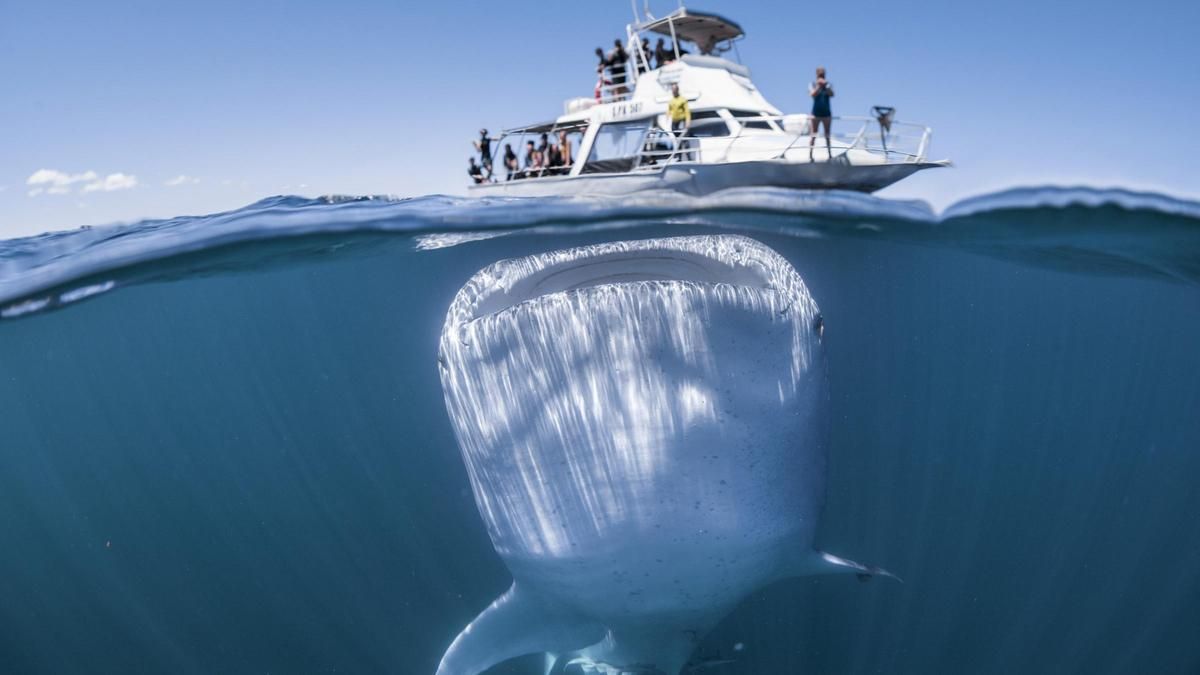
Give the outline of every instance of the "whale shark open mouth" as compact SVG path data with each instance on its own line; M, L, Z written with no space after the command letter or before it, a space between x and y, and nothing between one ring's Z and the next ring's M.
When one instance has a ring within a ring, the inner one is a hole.
M747 293L763 292L776 294L786 308L799 302L815 310L815 306L798 275L780 255L754 240L742 236L719 235L671 238L609 243L551 252L519 259L501 261L480 271L459 293L447 316L447 328L464 324L549 295L601 286L640 282L683 283L701 286L735 288Z
M793 266L767 246L743 236L716 235L605 243L497 262L474 275L451 302L440 343L439 360L446 406L484 523L495 549L514 576L513 586L460 633L442 658L438 675L475 675L508 657L544 651L586 673L680 673L700 637L749 592L781 577L836 571L872 574L873 569L813 550L813 540L823 500L828 388L821 351L822 325L816 304Z
M439 353L445 399L470 471L516 452L508 471L479 470L475 496L498 551L510 559L577 556L588 546L609 546L623 528L653 527L656 507L639 491L671 462L672 444L685 430L726 423L729 411L750 399L749 391L781 404L800 391L818 354L820 330L816 305L793 267L770 248L746 236L717 235L612 242L503 260L479 271L462 288L448 310ZM551 482L543 465L546 448L578 448L569 476ZM562 523L563 502L588 514L584 522ZM503 483L485 485L485 474Z

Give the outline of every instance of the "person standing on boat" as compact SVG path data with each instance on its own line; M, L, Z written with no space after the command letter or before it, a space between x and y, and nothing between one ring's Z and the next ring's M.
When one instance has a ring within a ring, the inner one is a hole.
M547 132L540 135L540 142L537 148L538 164L538 168L545 169L551 165L550 146Z
M614 93L619 96L627 93L627 64L629 57L619 38L614 41L614 48L608 57L609 67L614 85Z
M609 58L601 47L597 47L595 51L598 61L597 71L598 77L595 94L595 98L598 103L603 102L608 98L610 93L609 86L613 84L612 79L606 76L606 70L609 70L612 64Z
M813 159L813 149L819 128L823 124L828 156L832 160L830 133L832 116L830 100L834 95L833 86L826 80L826 71L824 67L817 67L816 72L817 80L811 83L809 93L813 100L811 116L810 161Z
M673 52L667 49L663 38L658 38L655 50L655 59L658 68L662 68L669 63L674 60L674 56Z
M651 60L652 53L648 38L643 38L637 54L637 66L638 74L640 75L652 69Z
M526 142L525 162L524 171L524 177L528 177L535 170L541 167L541 160L536 149L533 139Z
M562 165L569 168L573 163L571 144L566 130L559 130L559 145L561 156L561 161Z
M596 47L594 52L599 60L598 66L603 69L603 68L607 68L611 65L609 59L609 58L601 47Z
M505 179L511 181L519 169L518 158L512 147L511 143L505 143L504 162L507 175Z
M613 83L605 77L605 69L602 65L597 67L597 75L598 79L595 88L595 99L597 103L603 103L607 89L607 88Z
M474 143L476 149L480 154L480 162L483 169L490 175L492 171L492 166L493 162L491 145L493 140L489 135L487 128L480 129L480 139Z
M668 104L668 112L671 122L671 128L677 138L676 147L680 149L687 147L688 141L684 140L690 135L691 115L687 98L681 95L678 83L673 83L672 88L672 97ZM691 153L686 153L683 157L684 161L692 161Z

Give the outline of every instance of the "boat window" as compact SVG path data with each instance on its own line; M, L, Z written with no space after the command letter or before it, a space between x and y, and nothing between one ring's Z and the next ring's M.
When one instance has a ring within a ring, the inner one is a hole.
M747 128L755 129L776 130L768 120L756 119L763 117L763 113L751 111L732 110L731 113L740 124Z
M718 118L710 120L703 120L699 122L693 122L690 131L691 136L701 138L729 136L731 132L727 124L723 119Z
M728 125L717 110L704 110L700 111L693 111L691 116L692 120L690 135L694 137L722 137L731 135Z
M642 119L633 121L606 123L598 129L586 163L582 173L603 173L627 171L631 169L640 150L651 120Z

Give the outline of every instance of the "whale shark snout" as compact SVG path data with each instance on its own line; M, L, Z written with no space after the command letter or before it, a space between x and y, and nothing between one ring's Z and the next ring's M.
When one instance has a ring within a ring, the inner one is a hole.
M439 352L446 405L491 542L514 576L513 587L460 634L443 659L438 673L475 673L514 655L544 651L615 668L651 667L671 675L680 671L697 640L750 591L783 577L827 571L876 571L812 549L816 526L824 499L828 393L819 310L798 274L784 258L754 240L736 236L704 236L610 243L498 262L480 271L459 292L448 311Z

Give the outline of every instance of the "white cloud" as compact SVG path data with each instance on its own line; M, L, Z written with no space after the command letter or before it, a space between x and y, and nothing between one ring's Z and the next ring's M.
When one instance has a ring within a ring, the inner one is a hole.
M82 183L81 192L110 191L132 188L138 184L136 176L122 173L114 173L101 177L94 171L72 174L52 169L39 169L26 179L26 185L32 188L27 192L31 198L42 194L53 195L69 194L76 184Z
M188 184L199 184L201 179L181 174L164 182L164 186L173 187Z
M132 188L138 185L138 181L136 176L122 173L114 173L106 176L102 179L98 179L88 183L82 188L82 192L102 191L107 192Z
M39 169L27 178L26 185L33 187L29 192L29 196L36 196L43 193L50 194L64 194L70 191L70 186L76 183L97 180L98 176L93 170L78 174L71 174L51 169Z

